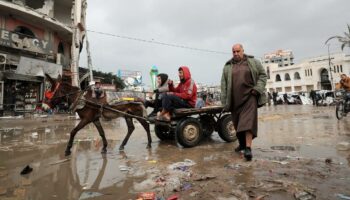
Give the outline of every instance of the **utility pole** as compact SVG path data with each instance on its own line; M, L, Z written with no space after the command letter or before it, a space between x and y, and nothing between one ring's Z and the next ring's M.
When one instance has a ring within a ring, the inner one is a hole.
M330 44L327 44L328 48L328 56L329 66L329 70L331 81L331 89L334 93L333 84L333 79L332 70L333 72L331 64L330 51Z
M94 80L93 78L92 65L91 52L90 54L89 42L88 38L87 33L85 33L86 43L86 49L87 53L88 65L90 77L90 83Z

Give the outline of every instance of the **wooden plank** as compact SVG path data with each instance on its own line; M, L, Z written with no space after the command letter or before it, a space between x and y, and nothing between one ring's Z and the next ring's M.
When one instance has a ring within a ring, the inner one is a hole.
M174 115L177 117L180 116L196 114L208 113L218 113L222 111L223 107L221 106L210 106L212 107L196 108L185 108L177 109L174 111Z

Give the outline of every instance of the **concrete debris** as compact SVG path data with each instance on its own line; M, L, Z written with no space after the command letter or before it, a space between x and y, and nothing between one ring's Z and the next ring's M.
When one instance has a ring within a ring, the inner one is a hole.
M64 159L60 160L50 163L50 165L54 165L59 164L66 162L70 160L70 158L66 158L68 159Z
M205 175L199 176L193 179L195 181L201 181L208 180L216 178L216 176L215 175L207 174L209 175Z
M289 163L290 162L284 161L278 161L274 160L272 162L274 163L278 163L282 165L285 165Z
M18 115L20 116L4 116L0 117L0 119L23 119L24 116L22 115Z
M33 117L36 118L47 118L48 116L49 115L44 115L34 114Z
M90 199L96 197L103 196L104 194L97 192L91 192L83 191L80 196L79 199L80 200Z
M305 191L300 191L302 192L298 192L294 194L295 199L300 200L311 200L316 199L314 195L310 193Z
M231 194L238 199L243 200L249 200L249 198L248 194L240 190L235 190L235 189L231 191Z
M119 167L120 171L130 171L131 169L132 168L124 165L120 165Z
M147 179L139 183L134 183L134 189L137 191L144 191L151 190L157 186L157 183L151 179Z
M37 132L33 132L31 135L32 138L38 138L38 133Z
M350 200L350 196L349 196L342 194L336 194L337 197L345 200Z
M338 149L336 150L342 151L346 151L350 150L350 143L348 142L339 142L336 147Z
M295 147L291 146L271 146L271 149L275 150L288 151L295 151L296 150Z
M200 192L196 191L191 193L190 194L191 197L195 197L199 195L199 193Z

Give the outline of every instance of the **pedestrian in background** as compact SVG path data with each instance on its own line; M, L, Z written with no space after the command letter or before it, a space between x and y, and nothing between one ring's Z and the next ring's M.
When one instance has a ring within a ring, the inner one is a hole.
M310 93L310 98L312 99L313 105L316 105L316 94L315 90L311 90Z
M267 101L269 107L271 104L272 96L270 92L267 92L267 98L268 100Z
M244 151L244 156L247 161L252 160L253 155L251 150L253 138L257 137L257 133L258 129L257 124L258 120L257 115L257 108L263 106L266 102L266 96L265 89L267 78L266 72L260 62L252 56L244 54L244 50L242 44L236 44L232 47L233 57L225 65L223 71L221 81L221 100L225 110L231 111L234 126L236 130L236 134L240 145L234 151L239 152Z
M272 94L273 98L273 101L274 105L277 105L277 99L278 93L275 89Z
M350 92L350 77L349 77L345 74L341 74L340 79L341 77L339 84L340 82L340 88L342 88L348 92Z

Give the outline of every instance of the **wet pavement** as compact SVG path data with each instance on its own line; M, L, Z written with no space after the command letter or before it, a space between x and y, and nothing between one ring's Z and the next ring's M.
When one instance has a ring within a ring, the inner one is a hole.
M173 141L159 141L152 130L152 150L146 150L147 141L146 134L140 124L136 124L136 129L122 153L117 150L126 133L126 126L123 119L102 122L109 143L107 155L100 154L102 143L94 125L89 125L78 133L70 157L64 157L64 151L69 133L79 121L68 115L42 116L20 119L0 119L0 199L36 199L135 199L144 192L153 192L158 199L166 199L172 196L179 199L344 199L350 199L350 147L346 146L350 143L350 115L338 121L335 116L334 107L316 107L304 105L281 105L259 108L259 127L258 136L253 143L253 162L247 162L238 154L232 152L237 143L226 143L215 133L194 148L182 148ZM28 165L34 170L26 175L19 174Z

